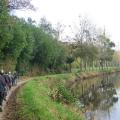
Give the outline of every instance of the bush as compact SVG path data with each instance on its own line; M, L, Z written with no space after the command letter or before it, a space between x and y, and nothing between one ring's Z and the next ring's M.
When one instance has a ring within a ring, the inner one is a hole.
M53 90L52 89L51 95L52 99L58 102L62 102L67 104L75 102L75 98L72 94L69 89L66 88L63 84L64 83L59 83L57 88Z

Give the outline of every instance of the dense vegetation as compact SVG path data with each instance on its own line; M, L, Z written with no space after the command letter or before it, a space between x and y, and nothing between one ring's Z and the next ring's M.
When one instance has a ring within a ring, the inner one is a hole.
M43 72L60 72L68 70L69 70L70 72L72 67L77 68L81 68L81 70L86 70L87 68L92 69L96 67L98 67L102 69L105 67L109 67L113 65L111 61L114 53L113 47L116 45L106 36L105 31L103 32L98 32L98 30L88 21L90 20L80 18L80 23L78 26L78 30L77 30L73 40L71 42L63 43L65 42L60 42L59 37L60 39L61 28L62 24L61 26L60 24L55 28L51 26L53 25L44 18L42 18L38 24L30 18L26 21L23 19L18 18L15 16L11 15L11 11L15 9L19 9L28 7L32 9L33 7L30 3L25 0L23 0L23 4L21 1L17 0L15 1L17 2L2 0L0 2L0 27L0 67L4 69L6 71L12 70L16 70L23 74L26 73L30 73L31 75L36 74Z

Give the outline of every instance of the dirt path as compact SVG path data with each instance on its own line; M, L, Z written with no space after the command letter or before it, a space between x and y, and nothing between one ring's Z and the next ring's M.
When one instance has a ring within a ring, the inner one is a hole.
M12 88L9 92L6 99L7 101L6 103L4 100L3 105L3 112L0 112L0 120L18 120L16 119L12 119L14 118L13 115L15 112L17 108L16 107L16 96L18 91L21 86L25 84L28 80L24 81L18 82L17 86L12 87Z

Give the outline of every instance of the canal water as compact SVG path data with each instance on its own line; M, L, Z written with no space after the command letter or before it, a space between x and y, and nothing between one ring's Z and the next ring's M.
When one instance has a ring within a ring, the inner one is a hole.
M71 86L71 90L75 96L77 96L81 104L85 107L89 107L91 111L92 112L93 112L95 116L95 120L120 120L120 75L118 72L117 74L107 75L103 75L102 77L98 77L93 79L84 80L80 80L76 82Z

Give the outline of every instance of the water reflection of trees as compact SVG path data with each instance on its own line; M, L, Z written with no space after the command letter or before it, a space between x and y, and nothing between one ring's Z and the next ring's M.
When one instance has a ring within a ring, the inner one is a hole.
M89 105L87 104L92 103L93 107L93 109L99 109L97 108L105 110L111 107L114 103L118 101L118 96L117 98L116 90L114 84L116 85L117 84L119 80L118 80L120 77L119 75L114 74L112 75L106 76L106 75L101 78L96 78L92 80L81 80L72 85L71 90L75 96L77 96L84 105Z
M89 105L87 104L92 103L93 107L93 109L101 108L102 109L107 109L113 105L113 103L117 102L118 100L118 98L116 94L116 90L113 83L113 80L111 79L107 76L105 78L104 76L99 85L95 85L93 84L84 94L80 96L80 101L85 105Z

